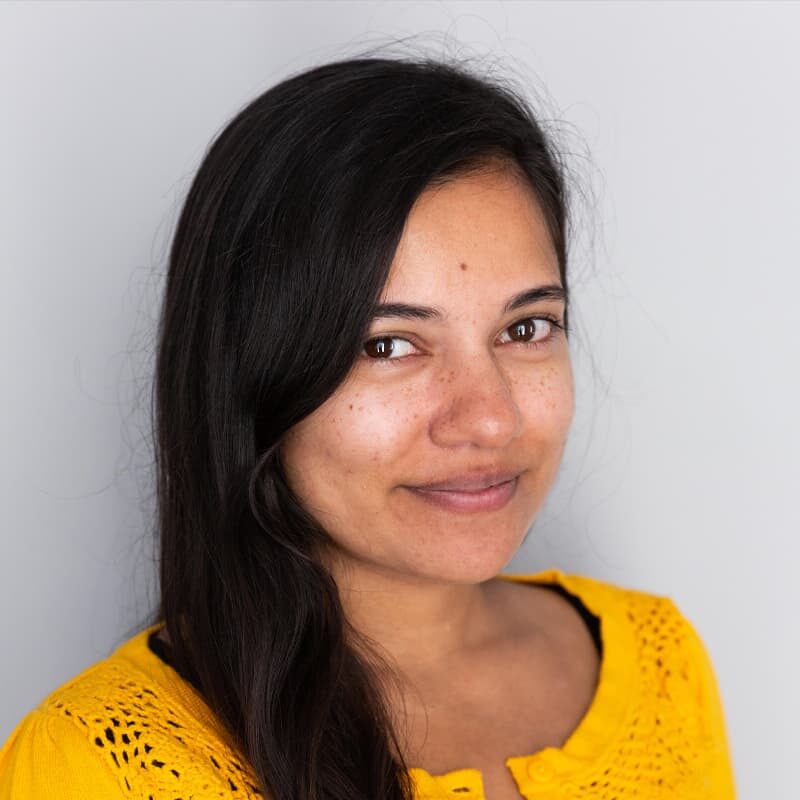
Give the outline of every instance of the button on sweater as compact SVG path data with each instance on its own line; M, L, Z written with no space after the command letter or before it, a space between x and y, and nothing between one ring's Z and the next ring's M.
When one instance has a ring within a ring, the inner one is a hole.
M735 800L735 786L723 709L712 663L698 632L670 598L631 589L553 568L533 574L500 577L557 588L574 602L591 629L594 621L601 655L600 673L594 698L582 720L564 744L528 754L510 754L505 762L519 789L520 797L530 800L623 800L628 799ZM57 688L19 722L0 751L0 800L74 800L88 798L183 798L263 798L246 760L237 752L197 690L168 664L168 652L149 645L161 625L156 623L130 638L109 655ZM453 796L485 800L481 773L468 765L439 776L411 767L417 800L452 800Z

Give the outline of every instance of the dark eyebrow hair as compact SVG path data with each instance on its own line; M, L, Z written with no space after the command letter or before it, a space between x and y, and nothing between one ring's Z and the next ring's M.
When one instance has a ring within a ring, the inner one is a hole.
M411 305L404 303L384 303L377 306L371 319L375 320L390 317L396 317L405 319L436 320L444 320L447 316L445 311L437 307ZM566 302L566 291L560 284L550 284L525 290L513 296L506 304L503 309L503 313L507 313L523 306L542 300L557 300Z

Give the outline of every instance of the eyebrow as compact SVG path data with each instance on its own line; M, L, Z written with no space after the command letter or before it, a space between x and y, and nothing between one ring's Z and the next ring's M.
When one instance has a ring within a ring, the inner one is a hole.
M420 306L403 303L384 303L376 306L372 319L397 318L441 321L447 318L447 314L443 309L433 306ZM566 291L560 284L552 284L527 289L513 296L505 305L503 309L504 314L530 304L544 300L556 300L566 302Z

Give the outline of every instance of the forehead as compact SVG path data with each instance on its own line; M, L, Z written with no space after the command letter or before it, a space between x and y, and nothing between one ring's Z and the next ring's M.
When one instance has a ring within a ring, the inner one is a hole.
M508 170L494 169L471 174L425 190L420 196L408 216L384 291L384 299L420 299L433 293L439 295L472 289L491 293L492 286L503 292L509 287L542 283L560 283L558 260L546 222L532 188L526 181Z

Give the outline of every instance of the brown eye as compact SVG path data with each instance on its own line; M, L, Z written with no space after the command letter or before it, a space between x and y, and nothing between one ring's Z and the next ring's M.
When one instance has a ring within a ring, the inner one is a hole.
M513 341L526 342L532 338L542 330L547 330L547 325L541 324L548 321L536 318L528 318L514 323L507 328Z
M396 361L410 353L404 352L403 343L407 346L406 349L413 347L408 341L400 337L386 336L371 339L364 342L363 347L364 355L369 359L376 361ZM399 346L394 343L401 343Z
M510 338L510 343L516 343L535 349L547 345L554 337L561 325L556 320L545 317L529 317L517 321L505 329Z

